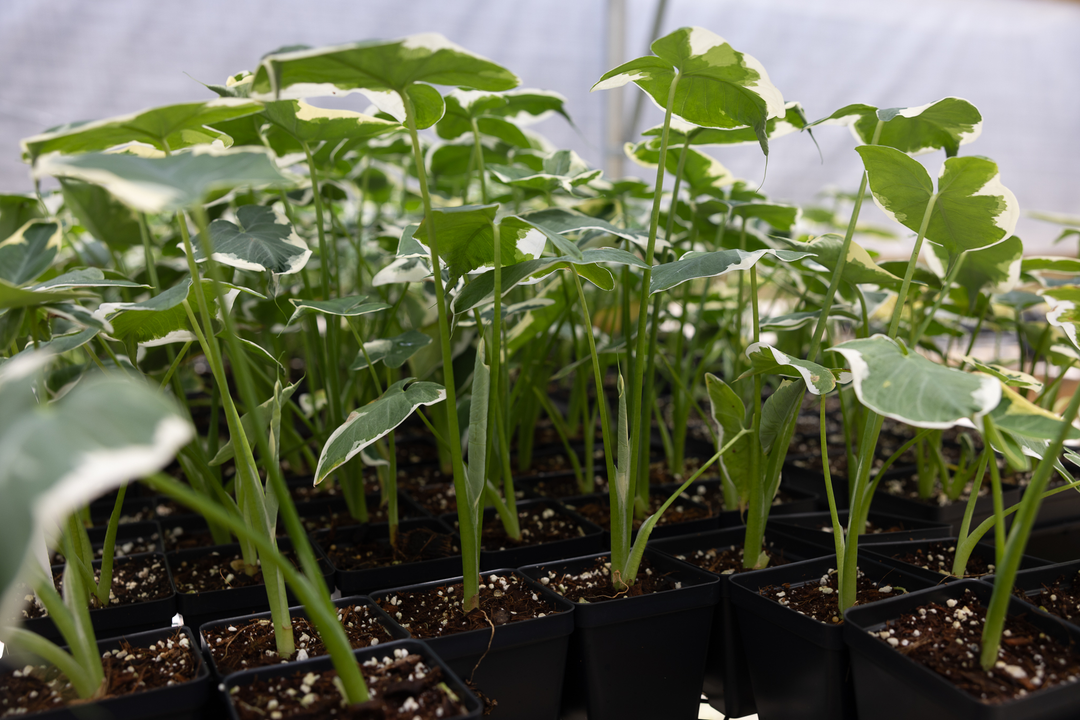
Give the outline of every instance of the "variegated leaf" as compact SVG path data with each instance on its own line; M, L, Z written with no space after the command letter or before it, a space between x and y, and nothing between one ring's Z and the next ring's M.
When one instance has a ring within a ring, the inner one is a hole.
M917 155L943 148L949 158L955 156L960 146L974 141L982 132L982 116L975 106L961 98L947 97L920 107L880 109L862 104L849 105L820 120L810 123L809 127L820 125L848 125L857 141L866 144L871 143L879 120L885 121L877 144L894 148L910 155Z
M277 275L285 275L298 272L305 266L312 253L305 242L297 235L288 219L271 207L256 205L245 205L236 210L235 222L222 218L216 219L208 225L215 261L239 269L259 272L267 271ZM201 240L193 245L196 261L205 262Z

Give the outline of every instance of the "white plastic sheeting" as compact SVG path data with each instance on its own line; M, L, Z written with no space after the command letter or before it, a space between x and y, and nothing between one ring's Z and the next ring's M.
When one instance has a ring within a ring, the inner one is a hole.
M19 159L18 140L54 125L210 96L195 80L220 83L230 73L255 67L261 54L287 44L316 45L434 31L519 73L525 86L555 90L567 96L577 131L556 116L537 127L558 146L573 148L589 162L602 165L604 98L588 89L605 71L605 0L310 0L304 4L282 0L3 0L0 11L0 193L30 190L28 170ZM999 163L1003 182L1016 193L1022 209L1080 214L1080 3L1033 0L669 0L662 33L683 25L703 25L760 60L787 100L800 100L813 120L855 101L886 107L916 106L950 95L968 98L985 117L984 135L962 152L988 156ZM824 163L806 133L775 141L766 174L761 152L751 146L713 152L738 175L756 183L765 177L763 191L779 201L810 202L822 187L856 188L861 167L850 135L841 128L825 127L816 132ZM645 53L656 0L626 0L626 60ZM1059 228L1024 217L1017 231L1030 248L1047 251ZM638 130L659 122L660 114L649 106ZM921 157L935 177L942 158L940 153ZM874 208L867 208L866 219L887 224ZM626 174L650 174L626 162ZM629 115L635 87L624 98Z

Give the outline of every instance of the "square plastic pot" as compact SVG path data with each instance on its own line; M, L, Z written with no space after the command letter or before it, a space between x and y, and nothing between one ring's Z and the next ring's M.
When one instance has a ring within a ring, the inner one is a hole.
M870 557L888 565L901 568L910 573L919 577L932 584L959 580L956 576L943 574L901 561L893 556L903 554L927 547L936 542L945 541L955 545L956 538L944 538L899 542L881 543L868 546L866 550ZM995 549L993 545L985 543L978 543L972 552L972 557L980 557L992 565L995 561ZM1051 565L1048 561L1025 555L1021 562L1021 569L1037 568Z
M566 682L561 717L565 719L614 720L690 720L697 719L712 619L719 596L719 577L647 548L646 553L655 570L682 584L679 588L652 594L588 603L575 603L575 628L566 665ZM519 570L530 578L539 579L550 571L574 573L591 567L597 556L579 558L524 567Z
M848 614L844 635L852 654L855 690L860 717L878 720L952 720L957 717L973 720L1063 720L1076 718L1080 702L1080 683L1073 683L1036 691L1022 698L999 704L985 704L933 671L900 653L870 633L883 627L885 623L930 602L945 604L949 598L959 598L969 588L984 605L989 603L993 587L977 580L964 580L931 588L867 606L854 608ZM1080 642L1080 628L1032 610L1022 599L1010 598L1009 615L1022 615L1044 633L1065 643L1075 645Z
M871 512L868 516L869 521L881 527L890 527L901 526L904 530L876 533L866 533L860 536L859 545L912 540L949 537L951 530L948 524L922 519L899 516L887 513ZM779 530L832 551L835 546L832 530L831 514L827 511L809 513L778 515L771 521ZM848 520L848 510L838 510L838 517L842 526L846 527Z

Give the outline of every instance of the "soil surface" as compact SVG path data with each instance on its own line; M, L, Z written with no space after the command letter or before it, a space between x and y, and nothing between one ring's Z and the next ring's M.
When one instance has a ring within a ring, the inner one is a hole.
M741 573L756 569L744 567L744 549L742 545L735 545L724 548L700 549L689 553L675 555L677 558L718 575L728 575ZM767 547L762 549L769 559L767 567L773 567L790 563L783 556L783 551L775 551Z
M203 640L221 676L247 669L295 661L327 654L326 650L313 625L306 618L294 617L292 623L297 653L290 659L282 659L277 651L272 621L268 619L253 619L232 625L220 625L202 628ZM392 636L378 621L367 606L352 604L336 611L353 648L363 648L394 640Z
M920 548L910 551L895 553L891 555L894 559L945 575L952 576L956 547L954 541L933 542L924 548ZM994 572L995 566L979 556L972 554L968 560L964 577L971 578L978 577Z
M655 525L668 525L709 518L713 515L707 508L680 499L671 504ZM598 500L592 500L584 503L568 503L567 507L590 521L606 530L610 531L610 520L609 503ZM654 514L667 499L651 494L648 514ZM643 521L635 517L632 528L637 531Z
M682 583L670 579L666 574L655 570L648 558L642 558L635 583L625 590L617 591L612 587L610 561L605 557L600 557L587 569L574 574L549 571L538 579L540 583L573 602L597 602L617 599L621 597L633 597L680 588Z
M354 535L364 538L363 526L354 532L332 530L319 542L337 570L353 571L411 563L454 556L460 552L451 534L437 532L428 528L419 528L398 531L397 547L392 546L387 538L352 540Z
M183 560L171 567L174 582L179 593L198 593L264 584L262 571L258 569L252 576L244 573L242 556L239 552L222 554L216 550L207 554ZM295 554L289 549L282 553L296 565Z
M141 536L121 538L117 538L114 547L114 557L123 557L160 551L159 542L161 538L159 533L155 532ZM53 551L50 557L50 565L59 565L65 562L63 554L59 551ZM102 559L104 551L103 543L93 543L92 547L94 555L94 559L98 560Z
M479 629L492 630L496 626L545 616L553 611L552 606L519 577L511 574L488 574L481 579L478 609L467 614L462 611L462 587L460 583L436 586L421 590L397 592L377 600L378 604L416 638L431 638Z
M332 717L353 720L424 720L447 719L466 714L465 705L445 686L445 679L439 666L427 666L419 655L409 655L405 649L397 647L392 654L366 661L361 668L372 697L367 703L349 707L335 685L337 674L333 669L319 673L302 671L268 680L261 680L231 690L232 699L241 720L277 720L281 718L317 718Z
M695 483L689 487L683 495L707 507L712 515L716 515L725 510L722 486L718 483L699 484ZM791 502L795 502L802 499L793 496L781 488L771 502L771 507L777 507Z
M159 554L151 554L118 559L114 565L109 607L135 604L168 597L172 592L164 557ZM44 607L36 597L27 595L29 599L23 609L23 617L29 619L39 618L47 615ZM62 592L62 568L54 568L53 580L57 590ZM91 593L90 609L98 609L102 607L96 597ZM100 581L100 571L95 567L95 580Z
M1075 648L1062 645L1048 637L1021 617L1008 616L997 661L991 671L984 671L979 664L982 647L981 637L985 620L985 608L965 589L966 596L960 600L951 599L944 605L931 603L888 623L885 629L873 634L899 651L948 679L960 688L986 703L1002 703L1054 685L1080 680L1080 655Z
M1037 594L1030 595L1017 591L1017 595L1028 602L1051 614L1064 619L1073 621L1080 616L1080 578L1075 571L1060 576L1044 586Z
M134 693L189 681L196 677L201 661L198 651L192 648L186 635L177 630L170 638L159 641L149 648L135 647L123 640L120 648L103 654L102 660L106 681L105 698ZM70 705L74 712L79 701L75 692L65 677L53 666L26 665L22 668L0 673L0 717L42 712Z
M424 509L436 517L456 511L456 492L452 483L433 483L435 484L413 487L407 491L409 496Z
M965 504L970 497L972 484L969 482L957 500L950 500L941 489L940 484L935 485L932 495L928 498L920 498L917 485L918 477L916 473L904 477L885 479L879 485L878 492L885 492L895 496L917 501L929 505L934 505L942 507L956 503ZM992 488L988 473L981 484L978 495L979 498L987 497L991 494ZM1007 478L1003 478L1003 490L1007 491L1014 487Z
M527 506L518 508L519 524L522 536L520 540L510 538L497 514L485 520L481 533L481 546L484 551L499 551L514 547L529 546L586 536L586 529L569 515L554 508L542 506Z
M759 589L759 594L825 624L839 624L843 622L838 610L838 575L835 569L831 569L819 579L797 584L788 583L767 586ZM878 583L863 575L860 571L857 583L857 605L895 597L906 592L902 588L894 587L886 582Z

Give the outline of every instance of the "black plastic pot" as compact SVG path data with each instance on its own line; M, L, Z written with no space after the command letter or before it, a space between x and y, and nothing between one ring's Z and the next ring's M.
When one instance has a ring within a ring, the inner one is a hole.
M424 663L430 667L438 666L442 669L444 681L451 692L459 698L466 706L468 712L447 720L466 720L481 717L482 705L478 699L444 661L425 644L414 640L401 640L370 648L354 651L355 658L361 664L368 659L374 657L381 659L388 656L392 658L395 649L404 649L410 654L418 654L424 659ZM250 683L256 680L273 678L296 673L319 672L332 668L332 663L329 657L320 657L313 659L282 665L245 671L228 676L223 683L221 692L228 703L228 714L234 720L240 720L233 703L230 689Z
M114 568L133 562L158 561L169 582L171 590L166 596L142 602L91 609L89 613L95 636L109 637L121 632L136 633L157 630L170 627L171 620L177 611L177 597L165 556L160 553L147 553L114 559ZM61 637L50 616L23 621L22 627L53 640ZM54 575L63 571L63 566L53 566ZM94 562L94 569L100 569L101 560Z
M731 599L736 609L736 621L741 631L758 712L761 720L852 720L856 718L853 686L851 682L849 655L843 640L843 624L826 625L759 594L759 588L770 585L816 583L831 569L836 567L835 557L826 557L738 575L731 579ZM910 574L866 558L861 555L859 565L864 574L877 582L885 582L909 589L925 587L929 584Z
M1066 490L1044 498L1041 502L1036 520L1036 526L1051 526L1063 523L1080 521L1080 491L1074 490ZM1046 489L1051 490L1061 482L1060 476L1055 473L1051 479L1053 483Z
M456 576L460 576L462 568L460 555L402 564L359 570L339 569L330 557L330 543L389 542L389 524L365 524L326 530L320 530L311 534L312 540L326 553L333 568L336 587L345 595L365 594L380 589ZM453 545L458 548L460 541L442 521L430 518L401 521L399 531L424 528L451 536Z
M583 535L545 543L515 546L511 545L504 548L489 548L482 543L480 558L481 570L485 571L500 568L514 568L537 563L601 552L605 549L607 538L604 530L552 499L538 499L517 502L519 516L526 510L543 508L542 512L548 510L581 528ZM444 524L457 529L457 514L448 514L441 517ZM487 508L483 514L483 523L496 520L497 514L494 508Z
M574 628L574 605L522 574L508 569L482 573L483 578L498 574L515 574L523 578L551 607L552 611L544 617L508 623L491 629L476 630L433 638L419 638L443 659L454 672L474 683L478 690L498 703L491 717L509 720L553 720L557 717L570 635ZM398 588L372 593L372 599L377 601L401 591L434 591L439 587L461 582L461 577Z
M753 714L757 711L746 662L742 636L735 618L735 610L730 599L731 591L729 581L735 574L720 575L720 598L714 611L703 685L702 689L711 706L731 719ZM737 527L678 537L651 541L648 546L676 557L700 550L741 546L745 537L745 527ZM828 552L817 546L770 529L766 535L766 544L769 549L779 552L789 561L800 561L824 555Z
M868 516L869 521L880 527L890 527L901 526L904 530L876 533L867 533L860 536L859 541L860 545L890 542L949 537L950 529L948 524L872 511ZM819 545L832 551L835 545L832 533L832 524L830 512L820 512L779 515L774 518L770 512L771 522L779 529L788 534ZM848 520L848 510L839 510L838 517L842 526L846 527Z
M566 679L561 718L599 720L690 720L698 718L703 677L713 613L719 597L719 577L647 548L646 553L656 572L667 573L682 584L680 588L654 594L590 603L575 603L575 628L566 666ZM520 572L536 580L550 572L576 572L590 567L597 556L592 556L521 568Z
M129 720L201 720L205 717L204 708L211 695L211 675L198 649L197 641L189 628L185 627L181 630L187 638L198 665L196 677L191 681L45 712L18 716L38 720L90 720L94 719ZM106 639L98 641L98 648L102 653L120 648L121 642L125 640L135 647L147 647L161 640L171 637L174 631L171 627ZM0 664L8 666L9 660L6 655Z
M141 522L123 523L117 526L114 557L121 557L148 552L164 552L162 541L161 528L157 521L145 521ZM87 529L87 534L92 548L96 554L103 548L107 530L107 526L96 526ZM125 550L126 544L135 542L144 545L148 548L139 552L132 550ZM63 558L58 553L53 556L54 564L63 564Z
M231 673L223 673L218 669L207 643L207 632L219 627L242 624L254 619L271 619L271 612L265 612L234 617L205 623L199 629L198 634L201 648L215 678L224 677ZM369 598L365 596L349 596L334 601L334 607L341 608L351 605L366 605L369 611L390 634L394 640L409 638L409 634L396 623L391 620L382 609ZM308 613L303 606L289 607L290 616L294 618L298 617L309 618ZM300 662L294 658L288 664Z
M189 627L198 627L214 620L266 611L269 607L265 588L263 584L197 593L180 592L173 581L176 592L176 607ZM174 552L167 555L170 570L175 573L181 562L212 553L225 554L239 554L239 544L229 544ZM333 590L333 570L319 549L315 546L314 551L323 573L323 578L329 589ZM280 538L278 544L280 551L292 549L291 540ZM290 605L299 604L287 586L287 595Z
M881 543L865 548L872 558L888 565L900 568L923 579L932 584L957 581L957 576L943 574L901 561L893 556L921 549L941 540L928 539L902 542ZM978 543L972 552L972 557L980 557L992 565L995 561L995 546L985 543ZM1047 561L1025 555L1021 562L1021 569L1040 568L1051 564ZM947 538L946 541L955 544L955 538Z
M860 716L877 720L951 720L958 718L977 720L1063 720L1075 718L1080 704L1080 683L1073 683L1036 691L1016 700L992 705L983 703L931 670L900 653L870 633L880 629L887 622L930 602L945 604L948 599L960 597L969 588L984 605L989 603L993 587L980 581L965 580L935 587L863 607L856 607L848 613L844 636L852 654L856 697ZM1080 642L1080 628L1040 613L1033 613L1027 604L1016 598L1009 598L1009 614L1022 615L1044 633L1065 643L1075 645Z
M1061 576L1072 578L1072 587L1075 588L1077 574L1080 569L1080 559L1021 570L1017 573L1013 588L1021 590L1025 595L1037 601L1030 607L1037 607L1043 611L1036 599L1043 593L1044 586L1051 584ZM1080 626L1080 611L1070 619L1062 618L1054 613L1047 613L1064 621ZM995 575L986 575L977 579L992 586L995 580Z
M872 503L875 510L893 515L947 524L951 529L951 534L956 535L960 531L967 505L966 501L956 501L943 506L935 502L896 496L882 490L880 486L873 498ZM970 527L975 528L982 522L993 515L993 500L990 493L977 499ZM1017 485L1003 484L1003 507L1008 508L1020 501L1022 492Z
M1033 528L1026 547L1026 553L1054 562L1063 562L1080 557L1080 519L1051 525L1039 526Z
M656 523L650 535L650 539L656 539L698 533L718 529L718 515L708 516L680 522ZM572 511L577 512L586 504L595 502L603 507L606 515L610 510L610 496L606 493L602 493L563 500L563 504ZM664 517L674 516L683 508L693 508L707 511L708 509L692 500L680 498L664 512ZM667 499L671 493L659 488L650 488L650 494L655 498ZM605 531L604 537L610 542L610 535ZM634 530L631 537L636 538L638 530Z

